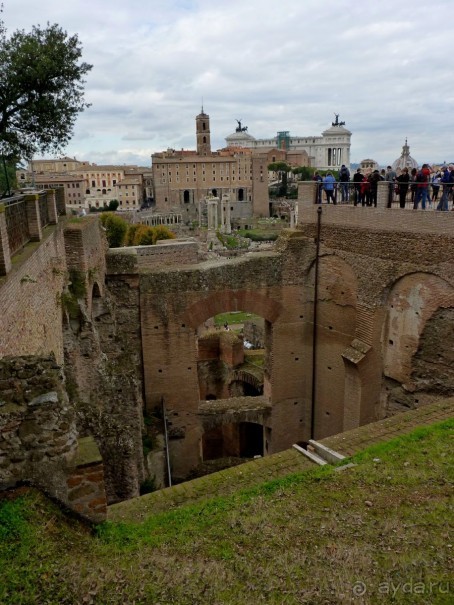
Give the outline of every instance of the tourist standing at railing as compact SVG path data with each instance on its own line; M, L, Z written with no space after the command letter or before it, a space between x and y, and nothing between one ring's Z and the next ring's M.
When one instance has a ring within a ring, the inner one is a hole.
M448 198L452 190L453 185L454 181L454 166L450 165L449 168L447 166L443 166L441 170L441 183L443 187L443 191L442 196L438 204L436 209L442 211L448 211Z
M328 171L323 180L323 187L326 193L327 203L333 202L333 204L336 204L336 201L334 197L334 189L336 180L330 171Z
M382 179L378 170L378 168L371 173L369 177L370 189L370 201L368 205L371 206L377 207L378 182Z
M348 184L350 180L350 172L347 167L343 164L341 167L339 174L339 180L341 184L340 186L341 190L341 201L344 202L348 201L349 197L349 186Z
M360 202L364 207L364 199L361 191L362 187L361 184L364 178L364 176L361 171L361 168L357 168L357 169L353 177L354 187L354 205L357 206Z
M369 179L367 175L364 175L363 178L361 185L361 200L362 206L366 206L364 205L370 206L370 184Z
M388 183L389 181L388 190L388 195L387 208L391 208L393 200L394 188L396 180L396 173L392 168L391 166L387 166L387 169L385 175L385 179Z
M440 191L441 178L442 174L441 171L437 171L432 177L431 183L432 191L431 202L433 203L438 201L439 189Z
M397 179L398 186L399 202L400 208L405 208L406 198L409 186L410 178L409 172L406 166L402 171L402 172Z
M313 176L313 180L316 181L316 188L317 186L316 196L317 202L316 200L317 205L322 203L321 195L322 197L322 187L323 179L321 175L320 175L318 171L316 171Z
M416 182L417 188L415 197L414 202L413 209L418 209L419 203L421 200L421 206L424 211L426 208L426 203L428 200L428 191L430 176L431 172L428 164L423 164L421 170L417 172L416 177Z

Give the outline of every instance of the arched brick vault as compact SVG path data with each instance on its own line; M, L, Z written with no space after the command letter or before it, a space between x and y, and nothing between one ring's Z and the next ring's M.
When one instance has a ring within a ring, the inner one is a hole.
M184 322L195 329L208 319L218 314L227 312L238 311L245 311L254 313L262 317L266 320L272 323L277 320L282 311L282 304L263 295L251 290L224 290L226 291L217 292L192 304L186 311L183 316Z
M426 324L436 311L441 308L454 307L454 287L445 280L431 273L415 272L402 277L395 282L389 291L385 305L386 315L383 326L382 335L383 370L384 375L402 383L407 383L411 381L412 358L418 349L420 338Z

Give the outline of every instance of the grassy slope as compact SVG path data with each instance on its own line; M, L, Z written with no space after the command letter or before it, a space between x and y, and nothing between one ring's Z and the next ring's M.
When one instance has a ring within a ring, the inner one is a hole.
M104 523L94 537L77 522L66 519L54 505L32 490L13 501L0 502L0 603L93 603L202 604L303 603L313 604L362 603L452 603L453 593L448 594L448 572L453 562L453 542L449 535L452 518L452 450L454 421L419 430L394 441L378 445L355 457L356 467L339 472L326 467L267 483L257 488L157 515L140 525ZM358 580L368 585L366 595L354 598L351 589Z

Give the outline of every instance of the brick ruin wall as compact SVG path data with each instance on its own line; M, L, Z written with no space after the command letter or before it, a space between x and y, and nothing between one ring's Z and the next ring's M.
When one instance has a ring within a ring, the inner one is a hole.
M8 275L0 278L0 358L9 355L46 355L53 352L58 362L63 362L63 344L61 324L62 315L60 294L64 288L66 280L66 269L62 225L58 225L43 241L29 244L26 251L33 250L32 254L22 261L25 252L13 258L13 267Z
M137 495L141 481L146 477L142 451L144 391L148 415L156 413L164 397L170 421L172 462L176 476L182 477L200 462L200 442L203 430L199 414L200 398L196 330L212 316L224 311L250 311L264 318L265 363L264 396L272 403L263 425L273 452L308 438L310 425L315 243L315 208L302 208L298 230L284 232L273 251L248 254L238 259L196 264L197 252L193 242L169 243L143 256L135 250L108 251L105 284L104 245L96 222L59 225L29 257L17 263L1 283L0 300L3 310L0 354L55 355L58 362L65 361L66 385L80 437L94 435L104 458L107 494L110 502ZM375 220L373 228L367 227L363 211L361 229L349 225L350 208L323 208L318 291L316 411L316 437L327 436L378 418L399 408L415 406L440 394L451 394L453 381L450 344L454 283L452 239L446 228L435 231L434 227L418 230L422 219L409 217L409 222L396 232L396 218L369 213ZM85 294L71 309L62 304L61 294L70 290L68 275L71 270L83 275ZM90 499L88 483L81 472L73 484ZM17 303L24 313L29 304L28 321L16 316ZM87 476L96 477L96 468L87 471Z
M106 515L106 498L104 488L104 477L102 465L92 456L85 456L84 464L79 464L78 455L80 455L74 409L67 396L63 369L55 360L54 356L42 358L35 356L7 357L0 360L0 487L5 488L23 482L30 482L86 517L96 521L104 520ZM85 475L84 490L75 490L76 478ZM96 445L91 443L92 450L97 451ZM92 474L96 467L96 475Z
M0 357L24 355L45 356L53 354L58 363L64 363L67 379L65 385L76 421L78 437L94 435L105 460L106 484L109 500L113 501L138 494L140 482L143 478L142 429L143 423L139 307L134 287L119 295L120 311L116 314L116 292L105 291L105 241L96 218L89 217L82 221L61 223L47 232L42 242L28 245L23 252L13 259L13 268L0 282ZM75 296L72 282L78 280L79 293Z

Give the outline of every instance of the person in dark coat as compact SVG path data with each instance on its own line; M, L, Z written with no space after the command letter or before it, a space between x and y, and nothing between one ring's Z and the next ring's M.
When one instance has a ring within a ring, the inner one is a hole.
M409 172L406 166L402 171L402 172L397 178L398 186L399 202L400 208L405 208L406 198L409 186L410 178Z

